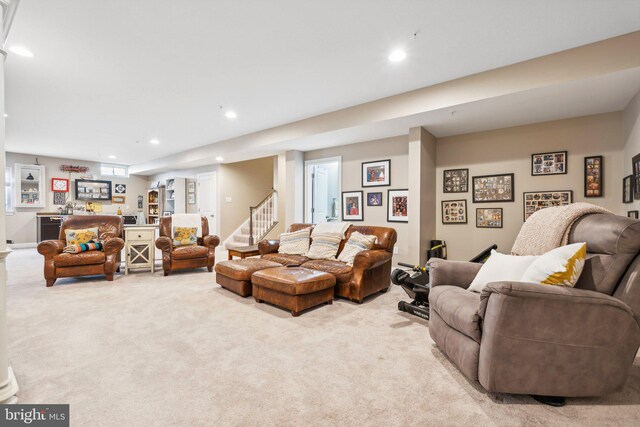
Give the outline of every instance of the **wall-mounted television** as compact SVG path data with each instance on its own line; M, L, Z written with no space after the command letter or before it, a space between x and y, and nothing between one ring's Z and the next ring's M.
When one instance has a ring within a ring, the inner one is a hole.
M75 181L75 199L85 201L111 201L112 196L111 187L112 181L93 180L77 179Z

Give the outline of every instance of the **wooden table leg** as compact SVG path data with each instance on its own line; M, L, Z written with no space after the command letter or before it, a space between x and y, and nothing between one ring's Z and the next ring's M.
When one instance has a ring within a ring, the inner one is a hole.
M228 260L232 260L233 258L232 252L230 251L228 251Z

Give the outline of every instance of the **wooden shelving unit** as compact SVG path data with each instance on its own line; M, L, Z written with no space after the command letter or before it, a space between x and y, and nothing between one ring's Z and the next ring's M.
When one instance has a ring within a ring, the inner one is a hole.
M147 197L147 224L154 224L159 223L159 219L163 212L164 206L164 188L161 187L157 188L152 188L148 190Z

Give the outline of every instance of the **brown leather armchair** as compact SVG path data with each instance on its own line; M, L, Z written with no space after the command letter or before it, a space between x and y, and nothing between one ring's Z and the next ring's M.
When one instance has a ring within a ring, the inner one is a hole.
M38 252L45 257L44 264L44 274L47 287L53 286L57 278L96 275L106 275L107 281L112 281L115 273L120 267L120 253L125 243L121 237L123 230L123 218L115 215L76 215L68 217L62 222L58 240L49 240L41 242L37 248ZM67 246L65 230L72 229L96 228L99 230L99 238L104 241L103 251L89 251L76 254L63 253L63 248Z
M197 245L193 246L185 246L173 247L172 222L172 217L162 217L160 220L160 228L159 232L160 236L156 241L156 247L162 251L164 276L168 276L173 270L207 267L208 271L212 273L215 260L215 248L219 245L220 241L219 237L214 235L209 235L208 221L206 217L201 216L202 237L198 239Z

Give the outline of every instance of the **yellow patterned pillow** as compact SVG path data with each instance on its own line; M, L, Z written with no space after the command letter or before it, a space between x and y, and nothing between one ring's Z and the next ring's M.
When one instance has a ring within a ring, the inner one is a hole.
M575 243L554 249L539 257L527 268L520 281L537 283L549 285L556 285L573 287L577 282L584 267L586 256L586 243Z
M69 229L65 230L65 234L67 245L77 245L87 243L94 240L98 240L99 234L98 236L99 231L97 227L95 228L90 228L74 230Z
M197 228L193 227L173 227L173 246L192 246L197 244Z

